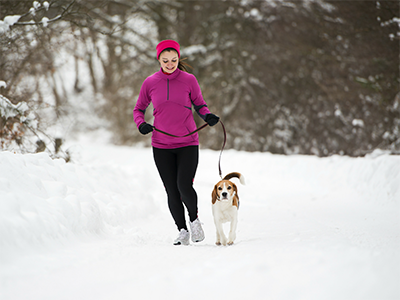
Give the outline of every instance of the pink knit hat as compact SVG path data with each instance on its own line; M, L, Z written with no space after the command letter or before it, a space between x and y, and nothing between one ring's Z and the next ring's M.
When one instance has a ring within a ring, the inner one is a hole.
M170 48L172 48L177 51L178 55L179 58L180 56L180 46L176 41L172 40L163 40L156 46L157 54L157 58L158 60L160 55L165 49Z

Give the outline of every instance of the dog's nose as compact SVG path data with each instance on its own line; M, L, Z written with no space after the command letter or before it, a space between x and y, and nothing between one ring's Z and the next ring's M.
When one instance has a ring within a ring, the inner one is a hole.
M223 198L226 198L227 196L227 192L223 192L222 195Z

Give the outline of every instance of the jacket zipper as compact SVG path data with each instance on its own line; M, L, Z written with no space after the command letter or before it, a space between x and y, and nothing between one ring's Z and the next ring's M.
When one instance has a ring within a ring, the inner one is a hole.
M169 100L169 79L167 79L167 100Z

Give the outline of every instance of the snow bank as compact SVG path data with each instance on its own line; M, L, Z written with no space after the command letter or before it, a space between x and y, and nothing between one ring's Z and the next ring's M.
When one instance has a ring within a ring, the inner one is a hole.
M28 245L85 233L101 233L112 227L120 226L133 222L138 218L156 212L157 208L149 194L142 178L152 159L143 162L137 161L138 165L121 169L120 165L97 161L87 165L72 163L65 163L63 159L53 160L45 153L24 155L7 152L0 152L0 247L24 247ZM380 207L391 205L398 205L400 197L400 156L381 155L359 158L340 157L320 158L309 156L282 156L265 153L247 153L230 150L224 152L222 163L236 161L249 161L240 170L251 182L253 176L269 176L265 184L270 194L278 195L284 181L292 182L292 189L296 191L308 191L311 198L313 193L324 189L327 197L333 197L342 192L353 194L353 198L357 205L374 205ZM139 149L128 149L134 157L140 157L151 150ZM264 175L256 170L256 165L264 167ZM204 155L213 155L213 151L203 151ZM153 169L152 177L157 176ZM240 169L233 167L232 172Z
M303 187L311 191L314 189L323 188L331 193L341 193L345 191L354 194L354 200L360 200L360 204L372 204L380 206L384 206L388 204L394 204L400 202L400 156L390 156L386 154L380 154L356 158L336 156L321 159L313 156L298 157L296 156L289 157L281 162L284 167L284 172L290 177L301 178L303 175L309 178L304 180L307 184ZM275 167L279 170L279 165ZM306 184L302 180L302 185Z
M22 249L32 245L51 242L57 239L86 234L98 234L119 226L129 224L144 215L146 216L157 211L149 197L141 197L142 193L141 182L134 176L124 174L122 169L99 162L95 165L84 166L79 164L67 163L62 159L52 160L46 153L36 154L15 154L8 152L0 152L0 247L4 254L11 254L16 247Z
M330 157L321 158L314 156L293 155L289 156L279 155L274 155L267 153L249 153L230 150L223 153L222 164L226 163L229 168L226 172L240 170L246 177L261 176L269 179L264 183L268 190L274 191L282 188L283 182L299 183L298 187L293 186L294 190L300 189L311 193L323 190L328 194L334 194L346 192L353 194L353 199L358 201L362 204L371 204L379 206L392 205L398 205L400 200L400 156L391 156L386 152L377 150L371 154L364 157L355 158L337 155ZM230 167L233 161L239 162L237 167ZM262 170L255 172L255 167Z
M172 246L177 231L169 214L164 190L155 168L150 149L108 146L86 143L71 149L73 163L50 159L47 154L23 155L0 151L0 279L2 283L0 298L6 300L77 299L95 300L124 299L192 299L199 300L220 298L241 299L327 300L348 299L356 300L377 299L386 300L400 298L399 277L399 209L400 157L378 152L363 158L272 155L268 153L250 153L231 150L224 151L222 157L222 170L224 174L234 171L240 171L246 177L246 186L238 184L241 202L237 238L233 247L215 247L215 231L211 210L211 189L219 179L217 164L219 152L208 150L200 150L200 163L194 184L199 197L199 215L207 238L201 243L185 247Z

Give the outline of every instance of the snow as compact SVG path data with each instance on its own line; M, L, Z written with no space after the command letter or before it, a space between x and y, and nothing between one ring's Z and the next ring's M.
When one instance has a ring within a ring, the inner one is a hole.
M363 158L340 157L288 156L225 150L222 155L223 174L233 171L241 172L247 178L245 187L237 181L241 203L236 244L228 247L215 246L215 231L211 210L211 191L217 180L219 151L201 149L199 166L194 185L199 197L199 213L206 235L205 241L187 246L172 246L178 233L168 212L165 193L149 148L112 146L86 137L68 145L73 161L53 160L46 154L17 154L0 151L0 300L69 299L222 299L335 299L400 299L399 217L400 184L400 157L377 151Z
M353 126L364 127L364 121L360 119L353 119L352 124Z
M0 34L3 33L7 32L9 30L10 26L13 26L16 22L17 24L18 20L22 17L19 15L9 15L11 16L6 16L3 20L2 22L0 19Z
M37 128L38 122L33 112L29 111L29 108L26 102L22 101L15 105L11 103L11 101L2 95L0 93L0 117L6 119L12 118L19 117L20 121L29 126L35 129Z
M48 10L50 6L50 5L46 0L43 4L43 6L46 10L47 12Z
M197 53L201 53L203 54L207 52L207 48L203 45L191 45L193 46L189 46L183 49L182 48L181 55L184 56L191 56Z
M26 103L27 102L21 102L16 105L12 104L10 100L0 94L0 116L5 118L6 119L17 116L18 115L24 115L25 112L28 111L28 107Z
M47 17L43 17L41 21L41 22L45 28L46 27L48 26L49 19Z
M35 10L39 9L41 5L38 1L34 1L33 3L33 7Z

